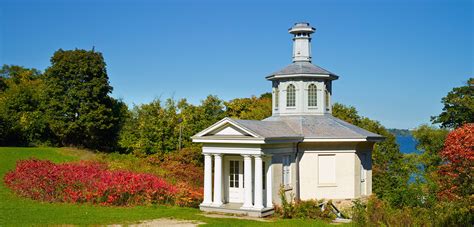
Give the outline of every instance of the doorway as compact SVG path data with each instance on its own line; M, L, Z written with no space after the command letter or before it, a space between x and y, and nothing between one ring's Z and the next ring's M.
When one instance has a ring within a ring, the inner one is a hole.
M228 202L233 203L243 203L244 197L244 188L243 159L235 157L237 158L230 158L227 160L226 179L226 183L228 190Z

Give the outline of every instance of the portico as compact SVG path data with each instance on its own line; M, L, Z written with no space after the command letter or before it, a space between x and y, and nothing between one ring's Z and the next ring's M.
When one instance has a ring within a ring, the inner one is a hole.
M272 194L272 173L271 156L252 152L237 154L233 152L229 152L233 147L228 147L219 153L212 151L204 152L204 200L200 206L202 210L211 211L233 210L236 213L246 214L256 216L262 216L262 212L267 213L273 211Z

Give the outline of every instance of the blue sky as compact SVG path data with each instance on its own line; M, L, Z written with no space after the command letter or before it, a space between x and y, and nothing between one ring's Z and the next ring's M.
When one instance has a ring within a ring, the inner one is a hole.
M291 37L286 31L295 21L309 21L317 30L313 37L313 63L339 75L339 79L333 83L335 101L356 107L362 115L378 120L387 127L410 128L429 122L429 117L438 114L442 108L440 101L453 87L462 85L473 73L474 62L473 57L473 1L420 1L231 1L22 1L0 0L0 64L15 64L45 70L49 65L49 59L57 49L92 48L103 53L107 64L114 97L121 98L130 105L150 102L156 98L186 98L193 103L198 103L209 94L217 95L224 100L255 95L270 91L271 83L265 80L265 76L291 63Z

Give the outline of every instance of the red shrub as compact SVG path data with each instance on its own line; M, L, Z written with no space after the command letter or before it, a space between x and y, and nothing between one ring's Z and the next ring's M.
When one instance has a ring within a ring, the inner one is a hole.
M445 163L440 166L438 172L440 176L439 182L440 188L439 196L443 198L454 199L472 195L474 191L473 183L474 185L474 123L468 123L450 132L446 139L444 149L439 153Z
M200 203L203 199L203 188L201 187L194 187L184 182L181 182L177 184L178 190L179 191L176 197L175 204L179 206L196 207L198 207Z
M203 199L203 187L204 181L201 150L196 148L184 148L184 149L166 154L165 156L161 155L157 156L149 156L147 159L148 164L150 164L164 170L163 177L174 182L175 182L178 189L178 193L176 197L175 204L182 206L186 206L197 207Z
M4 180L7 186L18 194L32 199L53 202L66 202L83 203L87 202L96 204L111 205L131 205L154 204L165 204L174 203L179 193L175 187L169 184L162 179L150 174L140 174L123 171L111 171L106 169L106 166L98 163L90 162L55 164L49 161L35 160L28 160L18 161L15 169L6 174Z

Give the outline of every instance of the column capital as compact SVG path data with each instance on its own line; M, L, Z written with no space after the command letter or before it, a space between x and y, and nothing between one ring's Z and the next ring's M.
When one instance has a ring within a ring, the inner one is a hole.
M251 155L249 154L241 154L242 157L247 158L251 158Z
M252 155L255 159L262 159L262 155L260 154L256 154Z
M205 157L212 156L212 154L208 153L203 153L203 154Z
M218 157L222 157L222 154L220 153L215 153L211 155L214 155L212 156Z

